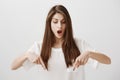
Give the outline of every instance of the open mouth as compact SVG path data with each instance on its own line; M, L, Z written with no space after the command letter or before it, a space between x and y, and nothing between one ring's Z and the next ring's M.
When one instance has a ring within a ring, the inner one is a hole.
M62 30L58 30L57 32L58 34L62 33Z

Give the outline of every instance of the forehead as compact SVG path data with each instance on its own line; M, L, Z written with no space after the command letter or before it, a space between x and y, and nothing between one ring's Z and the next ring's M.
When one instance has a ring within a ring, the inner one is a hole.
M59 13L55 13L57 14L53 14L55 15L51 18L54 19L59 20L63 20L64 18L65 17L61 14Z

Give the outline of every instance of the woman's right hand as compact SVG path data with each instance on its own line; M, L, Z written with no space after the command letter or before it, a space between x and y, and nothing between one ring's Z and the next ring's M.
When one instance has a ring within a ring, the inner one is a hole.
M36 64L40 64L44 69L46 69L43 61L41 57L41 56L38 55L33 53L28 53L27 55L27 59L31 62Z

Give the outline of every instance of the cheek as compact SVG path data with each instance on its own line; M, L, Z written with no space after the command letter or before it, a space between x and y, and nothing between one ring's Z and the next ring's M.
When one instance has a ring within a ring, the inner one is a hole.
M66 27L66 25L63 26L63 31L65 31Z
M51 23L51 29L54 34L56 32L56 28L54 24Z

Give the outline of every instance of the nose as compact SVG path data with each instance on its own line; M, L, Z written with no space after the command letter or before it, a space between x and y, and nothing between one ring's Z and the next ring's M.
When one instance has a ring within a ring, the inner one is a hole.
M58 24L59 29L60 28L62 27L62 23L60 21Z

